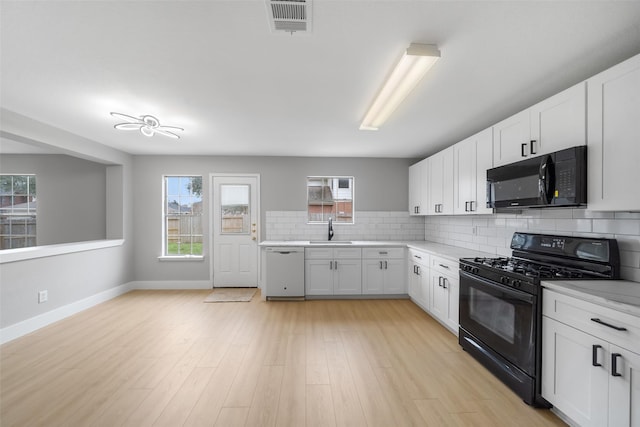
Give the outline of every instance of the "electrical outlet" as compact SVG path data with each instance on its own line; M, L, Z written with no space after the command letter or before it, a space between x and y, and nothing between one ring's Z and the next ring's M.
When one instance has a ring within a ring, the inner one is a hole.
M48 299L48 292L47 290L43 290L38 292L38 303L43 303L47 301Z

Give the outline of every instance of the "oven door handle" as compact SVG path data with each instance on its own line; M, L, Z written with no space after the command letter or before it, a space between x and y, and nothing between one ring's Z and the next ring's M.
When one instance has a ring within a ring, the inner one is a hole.
M516 290L503 285L497 284L493 282L486 279L469 274L463 271L460 271L461 284L463 277L476 283L480 283L484 286L498 293L506 294L511 297L515 299L529 303L534 303L535 296L522 291Z

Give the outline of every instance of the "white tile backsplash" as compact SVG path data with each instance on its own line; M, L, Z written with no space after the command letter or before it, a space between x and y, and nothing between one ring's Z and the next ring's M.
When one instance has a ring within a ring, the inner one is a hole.
M334 224L334 240L397 240L401 241L426 240L480 251L501 256L510 256L512 251L509 247L513 233L517 231L588 237L614 238L618 240L622 267L621 274L623 279L640 282L640 213L615 212L595 212L582 209L545 209L541 210L526 210L519 214L502 213L491 215L413 217L403 211L356 212L354 225ZM306 211L267 211L266 216L266 240L325 240L327 236L327 224L307 224Z
M519 214L511 214L501 213L492 215L470 216L425 216L425 240L478 250L502 256L511 256L510 242L512 234L517 231L575 236L613 238L618 240L621 262L621 275L623 279L640 282L640 213L616 212L595 212L582 209L544 209L540 210L526 210ZM469 227L469 218L472 218L473 227Z
M425 233L425 222L423 217L412 217L406 212L386 211L364 212L355 212L355 224L341 224L333 223L334 235L334 240L382 240L386 241L395 240L405 241L412 240L423 240ZM307 224L307 211L266 211L266 240L327 240L327 224Z

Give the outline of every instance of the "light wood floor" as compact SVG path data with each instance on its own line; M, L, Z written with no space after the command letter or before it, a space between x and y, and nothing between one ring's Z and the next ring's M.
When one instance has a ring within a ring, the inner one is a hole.
M564 425L552 413L527 406L459 347L455 337L408 300L262 302L258 293L250 303L202 303L209 291L134 291L88 310L0 347L1 359L1 426L131 426L162 425L255 426L259 425L304 426L541 426Z

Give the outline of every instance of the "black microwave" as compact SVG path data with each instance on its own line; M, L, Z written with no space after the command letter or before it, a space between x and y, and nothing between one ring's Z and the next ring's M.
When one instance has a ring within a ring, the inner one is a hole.
M587 146L577 146L571 148L543 155L487 170L487 207L494 208L512 208L576 206L586 205L587 199Z

